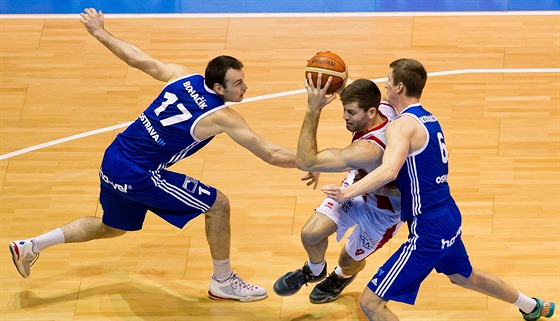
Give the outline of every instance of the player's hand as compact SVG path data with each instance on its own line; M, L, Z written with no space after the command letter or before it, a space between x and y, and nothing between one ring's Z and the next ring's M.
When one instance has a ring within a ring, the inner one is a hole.
M317 189L316 188L318 184L320 175L320 172L308 172L308 173L300 179L303 181L307 180L308 182L305 184L308 186L313 185L313 189Z
M307 91L308 95L308 107L314 110L319 111L325 106L331 102L336 98L336 94L331 95L327 97L327 91L332 81L332 77L329 76L323 88L322 86L322 73L319 73L317 77L317 86L313 85L312 77L311 73L308 73L306 82L305 87Z
M80 13L81 18L80 20L84 25L89 33L94 36L96 32L100 30L104 30L104 19L102 11L97 12L95 8L86 8L83 13Z
M343 202L349 199L349 198L345 196L344 189L345 188L332 184L329 185L326 185L321 187L321 191L322 191L329 197L338 202Z

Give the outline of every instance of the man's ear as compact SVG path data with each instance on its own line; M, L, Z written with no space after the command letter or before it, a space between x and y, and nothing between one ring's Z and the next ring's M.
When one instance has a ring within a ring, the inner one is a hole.
M406 88L402 82L399 82L397 90L398 95L399 94L401 94L405 92Z
M224 87L218 83L214 83L213 89L217 94L222 95L223 95L224 91Z
M376 116L377 112L377 108L373 107L370 107L367 112L370 118L371 119L372 119Z

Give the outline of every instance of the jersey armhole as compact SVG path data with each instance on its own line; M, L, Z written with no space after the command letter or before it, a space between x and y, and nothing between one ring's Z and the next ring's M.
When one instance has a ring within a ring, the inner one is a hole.
M199 116L193 123L190 130L190 135L198 142L203 141L197 137L194 133L195 129L198 124L198 122L207 116L215 112L223 109L229 106L225 105L227 104L223 104L223 105L216 107Z
M403 116L408 116L416 120L422 127L426 134L426 139L422 147L418 150L412 153L407 154L407 157L412 156L418 155L419 154L425 150L429 142L430 138L430 134L427 128L420 120L417 116L411 113L406 113L406 112L398 115L394 120L395 120Z

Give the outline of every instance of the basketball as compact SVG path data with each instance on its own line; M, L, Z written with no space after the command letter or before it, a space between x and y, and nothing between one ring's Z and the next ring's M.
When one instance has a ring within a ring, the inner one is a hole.
M332 81L328 89L327 94L332 94L339 90L344 85L348 75L347 72L345 63L341 57L334 53L329 51L322 51L319 52L309 59L305 71L305 76L307 80L307 73L311 73L313 83L316 87L317 81L318 73L322 73L322 86L324 86L327 81L329 76L332 76Z

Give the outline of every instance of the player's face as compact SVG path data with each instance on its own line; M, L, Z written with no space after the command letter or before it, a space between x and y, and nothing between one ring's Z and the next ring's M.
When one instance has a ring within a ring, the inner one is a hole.
M397 88L393 83L394 83L393 77L392 75L392 71L388 74L388 78L385 84L386 92L387 99L390 104L394 105L396 104Z
M369 129L372 123L372 109L366 112L358 106L358 102L354 102L343 105L344 113L343 117L346 123L346 127L350 132L354 132L365 131Z
M226 86L221 88L224 101L228 102L239 102L243 100L243 96L248 88L244 81L245 74L242 70L230 69L226 72L225 81Z

